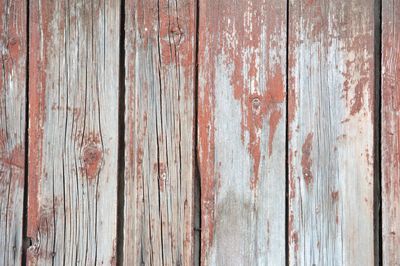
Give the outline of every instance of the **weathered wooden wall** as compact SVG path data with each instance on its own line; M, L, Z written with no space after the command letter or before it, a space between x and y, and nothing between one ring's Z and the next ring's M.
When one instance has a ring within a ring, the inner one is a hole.
M239 1L217 0L59 0L0 0L0 265L99 265L394 265L400 264L399 136L400 2L385 0L252 0Z

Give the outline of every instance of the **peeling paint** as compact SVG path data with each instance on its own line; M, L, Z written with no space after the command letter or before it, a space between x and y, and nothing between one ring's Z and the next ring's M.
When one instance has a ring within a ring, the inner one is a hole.
M16 167L22 169L24 169L24 161L25 163L24 156L24 150L21 145L18 145L9 153L8 157L0 157L0 161L7 165Z
M308 133L308 134L303 144L302 149L302 154L301 163L303 176L305 183L309 189L313 182L312 165L312 159L311 155L313 144L313 133Z

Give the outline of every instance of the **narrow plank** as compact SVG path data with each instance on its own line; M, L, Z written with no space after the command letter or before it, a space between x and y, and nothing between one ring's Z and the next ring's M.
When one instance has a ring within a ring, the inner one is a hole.
M26 119L25 115L26 103L26 47L27 37L26 23L27 13L26 1L18 0L0 0L0 61L1 65L0 74L0 265L21 265L22 237L24 181L25 157L25 137Z
M291 0L289 10L289 140L289 241L289 265L374 265L373 215L373 164L374 74L374 0L329 1Z
M399 82L400 78L400 1L393 1L383 0L382 5L382 112L381 116L382 120L382 202L382 239L383 265L400 265L400 255L399 251L400 245L400 160L399 156L400 150L400 119L399 115L400 107L400 86Z
M214 0L200 1L199 48L199 68L198 131L202 213L201 256L202 265L283 265L285 261L285 174L286 74L286 1L280 0L267 1L263 0L242 1Z
M28 263L32 265L80 265L115 264L116 244L117 167L118 131L118 93L120 6L119 1L91 0L63 0L59 1L39 0L30 2L30 10L29 111L30 115L29 132L29 163L28 234L33 243L28 252Z
M125 164L124 253L124 265L193 265L193 193L194 171L194 104L195 50L195 0L174 1L164 0L158 1L126 0L125 9L126 52L125 63L126 67Z

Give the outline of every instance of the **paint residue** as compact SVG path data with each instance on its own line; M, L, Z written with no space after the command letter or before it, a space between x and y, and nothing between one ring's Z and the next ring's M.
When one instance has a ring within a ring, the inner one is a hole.
M0 157L0 162L1 160L4 164L22 169L24 169L24 150L22 146L21 145L17 145L8 155L9 156Z
M311 167L312 169L312 162L311 155L312 149L313 133L309 133L307 136L305 141L302 147L302 155L301 162L303 177L307 187L310 187L313 181L313 177Z

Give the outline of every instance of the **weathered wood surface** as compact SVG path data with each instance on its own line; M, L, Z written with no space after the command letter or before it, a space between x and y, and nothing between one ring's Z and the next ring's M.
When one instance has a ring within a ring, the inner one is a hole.
M119 1L92 0L88 1L74 0L65 1L38 0L30 1L29 80L29 169L28 236L32 238L32 245L28 251L28 263L32 265L76 265L115 264L116 256L117 166L118 132L118 94L120 5Z
M1 66L0 73L0 265L20 265L21 259L22 225L24 185L25 145L26 81L26 44L27 40L26 21L26 1L18 0L7 1L0 0L0 62Z
M195 0L173 1L156 1L126 0L125 9L126 14L125 29L126 34L125 43L126 52L125 61L126 68L125 159L124 255L123 262L128 265L193 265L193 191L195 155L194 150L194 140L195 42Z
M373 157L374 63L374 0L329 1L291 0L289 8L289 88L288 92L289 142L289 254L289 265L370 265L374 264L373 213Z
M393 1L383 0L382 5L382 109L381 117L382 121L382 191L382 245L383 265L400 265L400 160L399 156L400 150L400 118L399 114L400 108L400 8L400 1Z
M241 1L233 3L226 0L200 1L199 48L198 138L199 144L199 164L201 179L202 225L201 242L201 255L202 265L283 265L285 261L285 155L286 79L285 75L286 63L286 1L279 0L269 1Z

